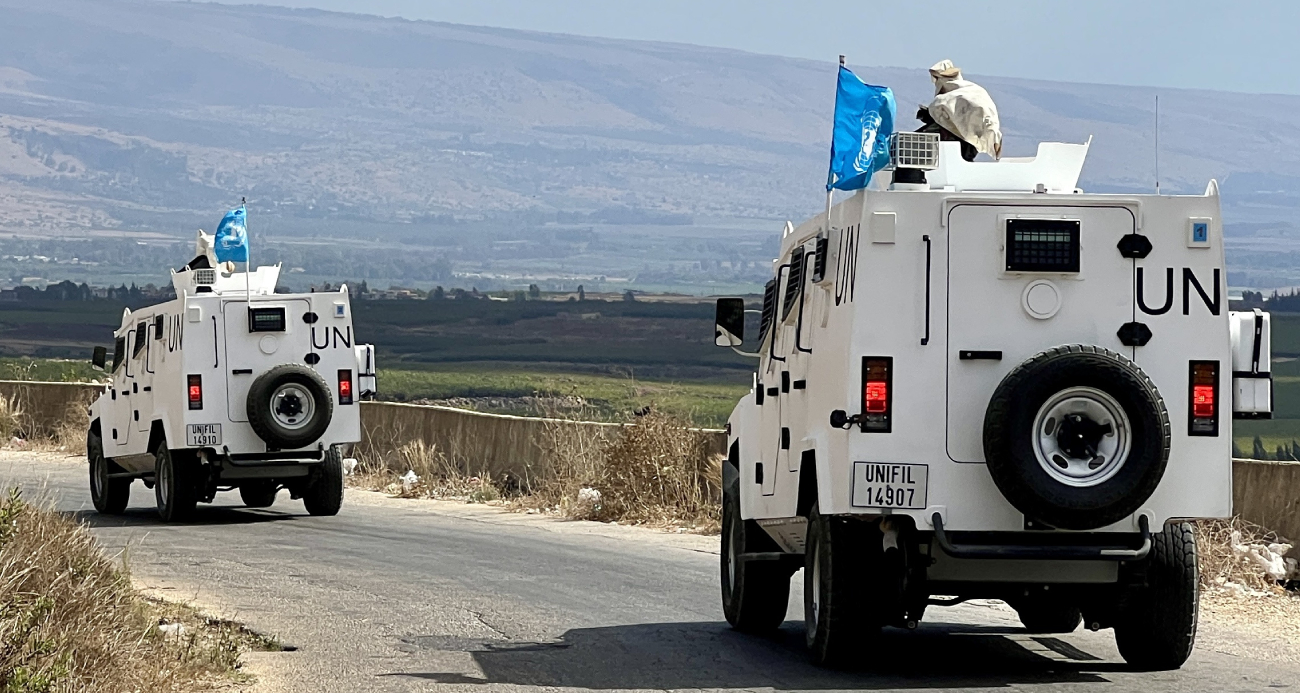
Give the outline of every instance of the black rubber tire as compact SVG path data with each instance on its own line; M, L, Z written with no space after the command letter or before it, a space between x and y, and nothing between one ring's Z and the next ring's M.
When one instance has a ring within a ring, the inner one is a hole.
M989 403L984 421L983 444L988 469L995 483L1006 499L1029 518L1053 527L1078 530L1093 529L1115 523L1133 514L1153 494L1166 469L1170 447L1170 427L1167 409L1155 385L1137 365L1124 356L1100 347L1070 344L1043 351L1016 367L1000 382ZM1132 445L1126 461L1114 476L1092 487L1069 486L1054 479L1040 465L1034 452L1034 418L1047 400L1061 390L1082 385L1106 392L1120 404L1130 420Z
M1012 601L1011 606L1016 610L1020 620L1028 632L1038 634L1062 634L1074 632L1082 622L1082 613L1078 605L1045 598L1031 598Z
M154 487L158 513L163 522L182 522L191 517L198 501L197 465L193 455L183 452L172 453L164 442L159 444L155 452L155 482Z
M331 446L325 453L324 459L320 464L314 465L310 479L303 495L303 502L309 514L315 516L336 516L341 508L344 495L344 486L341 449L337 446Z
M804 581L805 639L811 661L818 666L840 668L869 662L882 625L869 606L874 597L880 559L882 552L881 534L875 524L833 517L823 517L815 504L809 519L805 556Z
M746 552L772 552L781 550L771 538L751 521L741 519L739 479L728 483L723 493L720 578L724 614L729 624L736 630L754 633L769 633L777 629L784 622L789 603L792 570L776 561L737 561L735 555Z
M325 432L331 422L334 404L329 387L321 376L312 369L296 364L284 364L275 367L258 377L249 388L246 405L249 422L255 433L271 447L286 450L303 448L316 443ZM277 421L272 410L272 397L277 388L291 383L300 385L312 397L315 410L312 418L307 424L295 429L285 427Z
M274 502L279 489L279 485L269 481L245 481L239 488L240 496L246 507L253 508L263 508L270 507Z
M107 474L122 471L120 467L114 464L104 456L101 436L92 429L87 436L87 452L92 502L99 514L115 515L123 513L128 505L132 480L128 478L124 479L108 479Z
M1115 625L1116 642L1120 653L1129 664L1138 669L1150 671L1178 669L1187 661L1194 647L1199 615L1199 577L1195 531L1190 523L1172 523L1152 537L1153 543L1149 556L1145 559L1146 584L1131 595Z

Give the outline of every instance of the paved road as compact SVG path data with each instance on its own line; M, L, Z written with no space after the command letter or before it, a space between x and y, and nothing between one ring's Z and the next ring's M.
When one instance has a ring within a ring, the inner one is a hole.
M1107 632L1036 638L1023 634L1011 613L994 602L935 610L917 632L890 631L878 655L884 666L852 673L821 671L804 661L799 599L793 599L789 620L776 638L759 638L731 632L722 620L716 586L716 539L589 523L564 522L477 506L392 499L351 491L342 513L336 518L312 518L284 495L270 511L244 510L229 493L215 506L202 506L193 525L162 525L154 517L151 494L137 484L126 517L99 518L90 507L82 464L4 452L0 457L0 483L16 483L86 521L109 550L128 548L133 575L145 587L216 609L299 648L294 652L248 655L263 691L492 691L563 687L595 689L953 690L1246 691L1300 688L1300 665L1254 661L1250 646L1209 628L1205 642L1182 671L1150 674L1126 671Z

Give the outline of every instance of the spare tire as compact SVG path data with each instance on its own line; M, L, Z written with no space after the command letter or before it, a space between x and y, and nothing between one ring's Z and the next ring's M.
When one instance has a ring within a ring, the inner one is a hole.
M1043 351L1016 367L996 388L985 414L983 440L988 469L996 485L1011 504L1031 519L1056 528L1083 530L1110 525L1134 513L1153 494L1165 471L1170 449L1170 426L1166 407L1155 385L1135 363L1119 354L1100 347L1071 344Z
M250 387L247 399L247 412L249 421L256 434L270 446L279 449L295 449L308 446L318 441L331 423L333 404L329 388L321 376L311 369L293 363L274 367L257 378Z

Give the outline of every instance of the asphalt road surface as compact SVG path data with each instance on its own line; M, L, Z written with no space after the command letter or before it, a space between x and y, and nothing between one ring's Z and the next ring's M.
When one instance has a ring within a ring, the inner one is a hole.
M1206 624L1196 653L1181 672L1130 672L1118 657L1109 631L1046 637L1024 634L1012 613L994 601L931 611L917 632L890 630L873 659L884 664L853 672L823 671L807 663L802 644L802 587L797 574L788 621L776 637L762 638L731 632L722 617L717 586L717 539L584 522L569 522L463 504L385 498L377 494L350 491L340 516L314 519L284 493L270 510L243 509L235 493L219 494L217 505L201 506L193 524L161 525L153 510L153 494L137 482L126 517L99 517L89 503L84 462L5 452L0 455L0 483L21 485L29 497L43 498L86 522L110 552L127 550L133 577L144 588L215 610L298 649L245 656L259 691L486 691L567 688L604 690L665 689L863 690L1246 691L1300 689L1300 665L1272 657L1276 642L1248 642Z

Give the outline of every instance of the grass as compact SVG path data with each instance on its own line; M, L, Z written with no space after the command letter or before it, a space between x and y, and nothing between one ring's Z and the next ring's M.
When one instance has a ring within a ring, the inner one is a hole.
M128 574L108 559L85 528L65 516L23 501L16 488L0 504L0 692L24 693L212 690L239 678L239 654L246 649L277 649L273 643L229 622L206 618L183 606L145 599L132 588Z
M704 381L680 381L644 380L633 377L587 373L573 373L489 364L444 364L418 370L379 370L380 398L404 401L425 400L452 400L453 404L485 411L525 415L540 415L553 408L568 409L583 408L585 413L604 421L622 421L631 413L648 407L702 426L719 426L725 422L738 400L748 392L749 384L732 380Z
M385 492L398 497L462 500L468 502L503 502L515 508L555 513L570 518L690 529L713 534L720 528L721 456L709 453L708 437L682 419L655 411L633 418L626 427L582 425L589 417L583 410L568 418L548 418L537 443L544 452L543 462L529 479L492 478L452 459L454 455L420 439L372 443L356 451L359 464L349 478L350 485Z
M18 357L0 357L0 380L11 380L57 382L92 382L101 380L105 374L92 369L88 360L62 359L38 359Z

